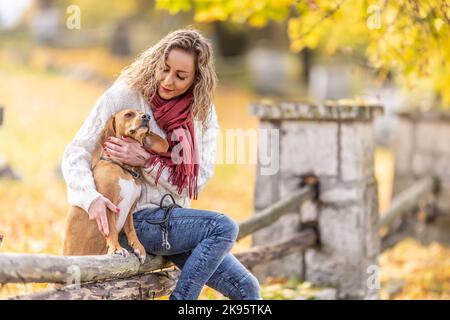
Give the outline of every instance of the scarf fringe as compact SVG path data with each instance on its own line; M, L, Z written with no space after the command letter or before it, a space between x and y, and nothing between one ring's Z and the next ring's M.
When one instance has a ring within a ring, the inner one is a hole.
M177 187L177 192L180 196L184 188L188 187L188 195L190 199L197 200L198 196L198 184L197 186L198 178L196 174L195 176L195 172L187 173L183 172L185 168L184 166L174 166L169 168L169 175L168 182ZM160 177L165 167L168 167L164 161L160 157L154 156L156 157L151 157L148 167L150 168L149 172L152 172L159 162L160 165L156 174L155 183L156 187Z

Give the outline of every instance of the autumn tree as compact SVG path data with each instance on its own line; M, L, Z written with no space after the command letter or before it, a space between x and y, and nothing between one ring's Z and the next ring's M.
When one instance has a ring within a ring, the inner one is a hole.
M287 21L287 30L290 40L290 49L295 52L299 52L306 48L321 49L327 54L360 52L364 53L370 66L378 70L381 75L386 75L390 72L394 73L402 83L413 89L418 80L427 80L436 94L436 101L439 106L450 106L450 69L446 64L450 59L450 43L449 39L450 17L450 1L446 0L428 1L401 0L395 1L384 0L376 1L352 0L182 0L156 0L156 8L175 14L182 12L194 11L195 22L229 21L236 23L247 24L254 27L263 27L270 21Z

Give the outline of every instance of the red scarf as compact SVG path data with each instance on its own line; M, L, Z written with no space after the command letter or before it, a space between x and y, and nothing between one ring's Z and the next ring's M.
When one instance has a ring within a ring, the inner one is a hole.
M178 97L168 100L162 98L156 92L151 104L153 115L158 125L166 134L166 138L169 144L169 150L165 153L157 153L151 150L147 150L151 155L148 161L146 162L145 167L151 167L151 172L159 161L160 164L155 181L156 185L164 167L169 167L170 174L168 179L171 184L176 185L178 194L187 186L189 187L189 197L197 200L197 181L199 169L198 158L198 152L195 140L195 132L193 122L190 118L191 114L191 103L193 99L193 93L191 88L185 93ZM175 146L174 154L172 159L172 151Z

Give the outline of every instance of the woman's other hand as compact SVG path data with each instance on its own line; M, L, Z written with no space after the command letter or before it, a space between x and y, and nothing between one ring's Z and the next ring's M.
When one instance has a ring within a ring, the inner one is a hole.
M106 142L104 146L104 150L108 158L109 154L109 158L131 166L137 166L135 167L143 166L149 158L150 154L135 140L127 137L118 138L114 137L109 137Z
M99 229L105 238L109 235L109 230L107 217L106 210L108 208L113 212L120 213L120 209L116 206L107 198L102 195L94 200L91 204L89 208L88 214L90 220L96 220Z

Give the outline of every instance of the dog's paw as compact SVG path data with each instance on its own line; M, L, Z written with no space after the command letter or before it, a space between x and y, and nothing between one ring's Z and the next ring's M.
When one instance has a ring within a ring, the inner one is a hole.
M143 247L141 248L133 248L133 250L134 254L138 257L142 265L143 264L144 264L146 257L146 252L144 248Z
M124 248L120 247L121 248L116 248L108 251L108 254L111 254L120 255L124 257L128 257L129 256L129 252Z
M128 257L129 256L129 252L124 248L122 248L118 250L114 253L117 254L118 254L124 257Z
M145 261L146 255L146 251L143 245L138 241L134 241L130 244L133 249L134 254L138 257L142 265Z

